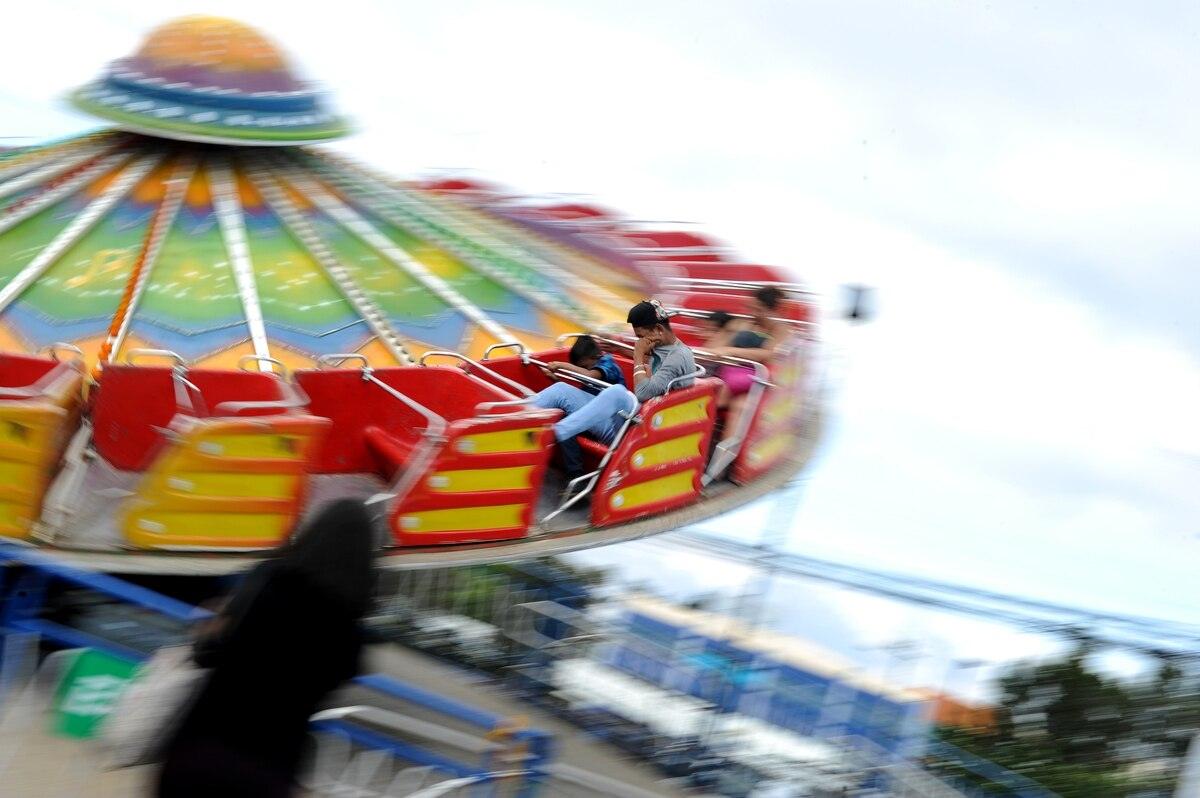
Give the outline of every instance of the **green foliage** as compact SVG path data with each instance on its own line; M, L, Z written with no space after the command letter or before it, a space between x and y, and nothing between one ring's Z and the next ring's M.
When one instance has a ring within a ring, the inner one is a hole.
M972 730L939 728L938 738L1028 778L1065 798L1118 798L1137 795L1169 795L1187 745L1200 726L1200 682L1170 663L1163 665L1155 676L1132 684L1101 673L1091 665L1088 648L1081 647L1057 662L1016 665L998 679L999 697L994 728ZM974 782L986 793L989 789L979 779L950 763L938 762L934 767L944 773Z

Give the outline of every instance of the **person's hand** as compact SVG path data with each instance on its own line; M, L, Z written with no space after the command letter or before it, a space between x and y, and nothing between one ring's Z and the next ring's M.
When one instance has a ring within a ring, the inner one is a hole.
M730 348L722 346L711 347L707 350L714 356L723 358L729 356Z
M638 364L644 364L652 347L654 342L649 338L638 338L634 345L633 360Z

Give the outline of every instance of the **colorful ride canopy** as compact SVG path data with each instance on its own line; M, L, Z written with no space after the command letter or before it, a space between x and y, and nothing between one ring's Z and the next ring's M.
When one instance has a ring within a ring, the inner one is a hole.
M494 343L520 341L538 348L562 333L623 318L624 309L645 291L626 276L504 220L438 193L400 185L330 155L294 146L342 136L348 128L313 87L299 79L283 54L264 35L234 20L196 16L168 22L151 32L136 53L112 63L100 77L71 95L74 105L115 124L118 130L0 154L0 350L30 353L56 341L76 344L92 359L114 360L131 348L168 349L199 366L231 365L249 353L303 367L322 354L357 351L380 365L405 363L428 349L449 349L477 356Z
M150 33L136 53L113 63L99 78L76 91L70 99L80 109L113 122L124 129L173 139L230 144L284 145L316 142L343 136L348 130L347 122L329 110L321 93L297 78L283 54L258 31L234 20L192 15L166 23Z
M238 22L191 16L155 29L138 50L73 95L74 104L115 124L114 129L39 146L0 151L0 475L0 536L102 557L138 551L149 570L178 568L184 552L256 552L284 541L309 508L342 496L370 497L388 523L392 550L409 567L500 560L621 542L717 514L777 488L808 460L814 438L811 297L772 267L742 263L716 241L687 231L649 227L561 198L518 197L493 185L451 176L404 184L313 144L342 135L347 127L264 36ZM651 295L676 313L674 328L712 375L731 365L754 374L736 415L717 404L720 381L699 371L693 385L644 402L607 446L584 439L589 482L564 497L550 429L559 412L530 407L530 395L548 385L546 362L568 359L567 339L586 330L605 338L631 385L627 312ZM768 365L702 352L714 309L782 331ZM768 286L777 299L773 316L763 320L756 293Z
M74 343L91 359L115 360L131 348L168 349L199 366L233 365L246 353L272 357L294 367L310 365L321 353L360 352L379 365L404 363L430 349L449 349L477 357L497 342L520 341L535 349L547 347L562 333L619 321L646 290L600 261L538 238L523 228L451 198L393 183L358 167L309 149L210 147L112 131L0 157L0 350L33 353L54 342Z

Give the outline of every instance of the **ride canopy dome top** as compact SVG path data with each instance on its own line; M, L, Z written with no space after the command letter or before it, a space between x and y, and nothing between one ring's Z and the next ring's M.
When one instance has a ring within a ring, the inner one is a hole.
M76 550L255 550L278 544L309 507L338 495L374 495L397 547L492 546L480 559L509 557L507 548L569 537L574 548L622 538L598 533L658 519L660 529L680 522L670 512L711 513L746 500L799 467L809 413L812 298L772 267L740 262L730 251L694 231L658 229L579 202L527 197L461 177L404 183L309 144L341 136L348 128L263 35L235 21L191 16L156 28L139 49L71 96L77 106L115 124L117 129L0 153L0 497L0 535ZM674 310L677 333L690 345L703 343L702 317L716 308L749 316L753 291L769 283L785 296L775 313L793 331L768 367L700 356L701 363L751 368L757 375L733 434L714 444L719 381L699 376L694 386L645 403L610 447L587 440L591 510L557 503L551 427L559 412L531 409L528 396L552 382L542 364L567 358L569 338L586 330L608 341L632 386L625 315L631 304L654 295Z
M347 123L329 111L318 91L297 79L281 51L254 29L233 20L195 15L169 22L154 30L134 55L114 62L102 76L74 93L71 101L80 109L116 123L122 129L173 139L229 144L282 145L318 142L346 135Z

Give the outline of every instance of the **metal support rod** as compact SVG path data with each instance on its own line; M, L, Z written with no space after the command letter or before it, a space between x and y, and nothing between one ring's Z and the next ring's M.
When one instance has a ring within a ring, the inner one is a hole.
M251 180L270 208L285 227L292 233L329 279L375 334L378 339L401 364L411 364L413 360L402 337L393 329L383 311L360 287L346 268L331 251L283 190L276 177L260 166L253 166L250 171Z
M61 199L82 188L100 176L117 168L131 160L133 156L127 152L116 152L96 161L68 177L62 177L60 183L52 184L40 193L21 200L0 212L0 235Z
M221 156L208 166L215 213L224 239L255 354L259 357L260 371L271 371L270 360L271 356L249 248L247 243L243 212L228 159Z
M167 181L167 188L158 210L151 221L151 226L145 246L131 274L121 303L114 318L115 327L102 345L100 362L115 362L131 326L135 314L168 232L171 228L186 195L186 190L196 168L195 160L185 156L179 162L172 177Z
M499 341L515 340L513 336L447 282L418 262L380 232L362 216L348 205L332 195L319 184L293 167L286 170L286 180L293 185L322 211L377 251L398 268L423 285L445 303Z
M419 360L419 365L425 366L427 360L431 357L439 356L457 359L483 372L498 381L516 390L518 396L533 396L534 392L529 388L503 376L478 362L457 352L446 350L431 350L422 354Z
M0 314L38 279L72 246L80 239L122 198L142 179L147 175L160 160L162 156L157 153L142 157L126 169L63 230L59 233L51 243L45 248L0 291ZM0 221L0 233L5 226Z

